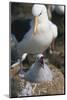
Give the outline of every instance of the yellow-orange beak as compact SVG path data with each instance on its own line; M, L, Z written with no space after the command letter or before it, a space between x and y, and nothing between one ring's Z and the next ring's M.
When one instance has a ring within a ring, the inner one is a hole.
M36 33L38 29L37 30L38 26L38 18L39 17L35 16L34 23L34 34L36 34Z

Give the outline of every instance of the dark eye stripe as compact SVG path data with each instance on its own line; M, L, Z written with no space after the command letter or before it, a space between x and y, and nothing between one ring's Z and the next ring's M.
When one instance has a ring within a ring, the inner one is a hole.
M40 16L42 13L42 12L38 15Z

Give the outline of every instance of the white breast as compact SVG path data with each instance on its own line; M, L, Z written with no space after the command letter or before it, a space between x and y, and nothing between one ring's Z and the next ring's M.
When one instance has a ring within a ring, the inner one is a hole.
M29 81L35 82L39 82L52 81L53 77L52 72L49 67L45 64L44 63L44 68L41 67L35 64L33 64L28 72L26 73L24 78Z
M33 53L33 54L37 53L41 53L48 48L52 41L54 36L54 34L53 29L52 31L53 25L52 27L48 24L45 28L45 24L41 24L43 25L39 24L38 27L38 34L37 32L34 36L33 31L33 29L30 30L29 34L27 34L27 36L22 40L24 41L21 41L18 45L18 51L20 54L21 56L22 54L27 52L28 53Z
M57 37L55 36L57 32L57 30L55 33L56 27L55 29L55 25L52 24L48 19L47 12L43 11L42 10L43 14L40 16L38 16L38 27L37 25L38 29L37 31L34 36L34 33L33 35L34 29L33 25L34 26L33 24L35 24L31 22L32 24L31 23L31 28L29 32L28 32L24 38L18 45L18 51L20 54L21 55L24 53L33 53L34 54L39 53L43 53L43 51L47 49L50 45L54 37Z

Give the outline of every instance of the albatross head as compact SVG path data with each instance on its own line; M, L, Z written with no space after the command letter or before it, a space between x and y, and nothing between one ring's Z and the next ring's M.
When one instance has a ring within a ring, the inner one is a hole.
M36 64L37 62L38 66L40 66L44 68L44 55L42 54L38 54L36 60Z
M45 13L47 12L46 6L42 4L34 4L32 8L32 12L33 16L40 16Z
M42 20L42 23L45 18L48 18L47 14L47 10L45 5L39 4L34 4L32 8L32 13L35 18L34 19L34 33L38 32L37 31L38 23L39 20L41 22ZM44 18L44 19L43 19L43 18Z

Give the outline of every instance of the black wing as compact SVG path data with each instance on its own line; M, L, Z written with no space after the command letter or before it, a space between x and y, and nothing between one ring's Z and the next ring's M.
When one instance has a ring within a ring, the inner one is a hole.
M11 32L16 38L19 43L23 38L26 33L30 30L31 26L30 25L31 19L27 19L21 20L22 19L18 20L15 20L11 25Z

